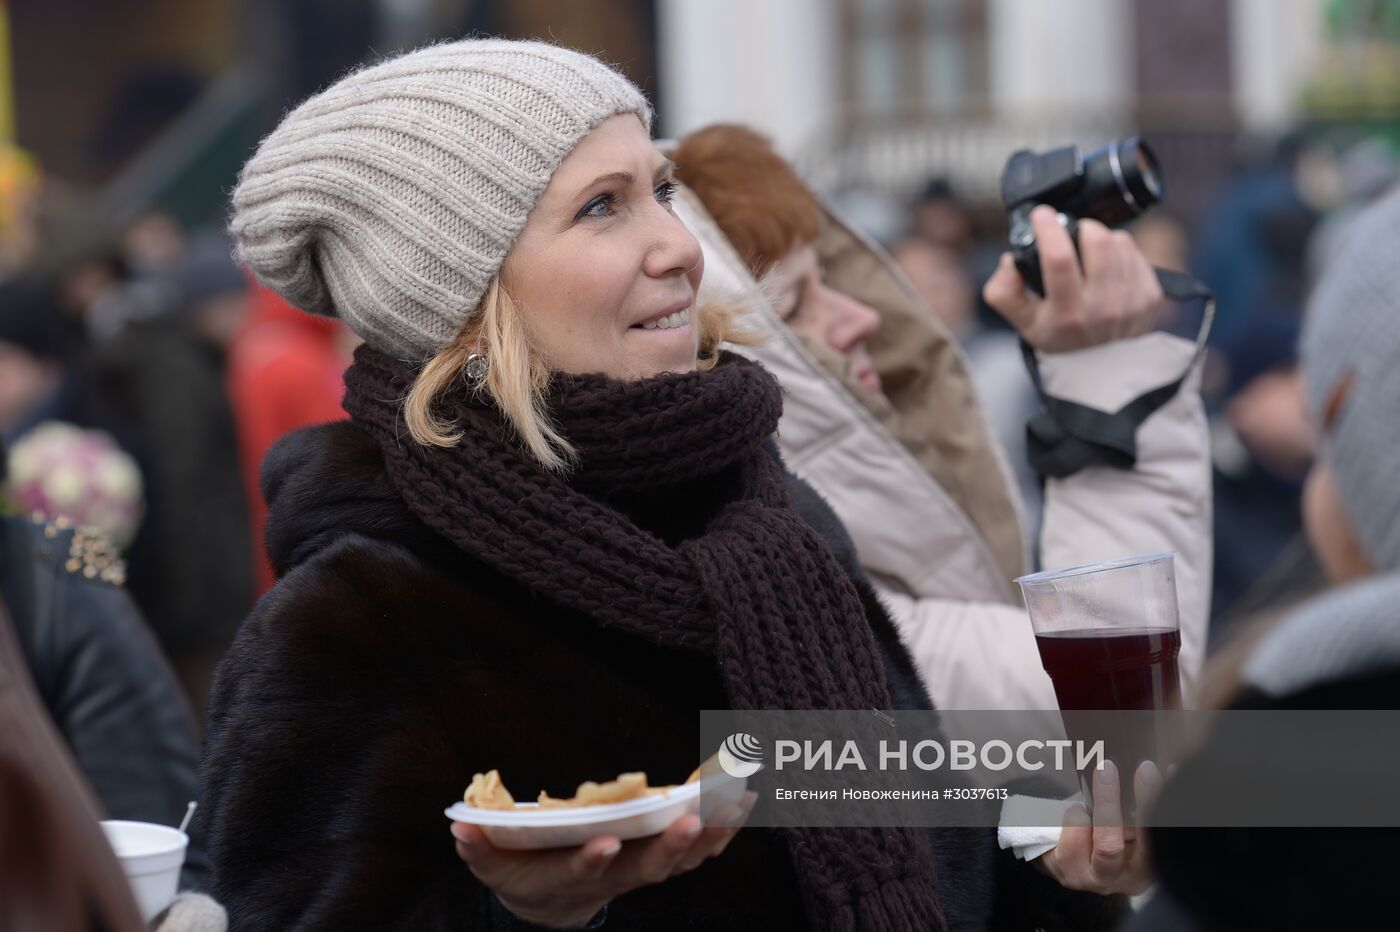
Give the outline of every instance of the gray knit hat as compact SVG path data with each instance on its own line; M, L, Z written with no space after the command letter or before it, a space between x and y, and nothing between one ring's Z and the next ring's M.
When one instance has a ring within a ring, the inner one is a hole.
M592 128L614 114L636 112L650 131L651 110L643 94L622 75L590 55L544 43L475 39L433 45L355 72L295 108L265 140L245 166L235 192L230 226L239 256L262 283L305 311L340 317L369 344L405 360L421 360L452 344L477 306L559 163Z
M1400 189L1394 190L1354 220L1324 273L1309 304L1303 332L1301 355L1310 408L1315 424L1321 424L1334 389L1345 379L1351 378L1351 389L1323 445L1334 472L1342 501L1363 551L1379 571L1400 570L1400 483L1394 480L1400 465Z

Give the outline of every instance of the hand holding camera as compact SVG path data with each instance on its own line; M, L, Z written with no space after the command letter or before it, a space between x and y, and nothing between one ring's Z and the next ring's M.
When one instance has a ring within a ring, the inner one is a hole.
M1079 257L1069 233L1052 207L1041 205L1028 211L1027 225L1034 235L1045 292L1044 298L1034 294L1011 252L1003 255L995 272L983 288L984 299L1010 322L1030 345L1042 352L1053 353L1081 349L1147 332L1153 325L1157 305L1164 295L1155 273L1126 231L1109 229L1100 222L1087 218L1078 222Z
M1163 295L1155 274L1126 232L1108 230L1145 212L1162 197L1161 173L1153 152L1139 139L1112 142L1083 156L1073 145L1038 154L1025 149L1012 154L1004 168L1001 181L1003 199L1008 211L1010 252L1005 255L983 292L986 302L1005 316L1031 346L1043 352L1060 352L1084 348L1145 332L1151 327L1153 308Z
M983 289L984 299L1014 325L1022 337L1022 355L1044 409L1027 424L1028 457L1039 474L1064 478L1091 464L1104 464L1128 470L1136 461L1136 431L1143 421L1174 396L1204 352L1214 314L1214 300L1209 288L1188 274L1151 268L1128 233L1110 228L1142 214L1162 197L1161 174L1154 154L1138 139L1110 143L1083 156L1074 145L1039 154L1024 150L1012 154L1002 173L1002 193L1009 217L1009 250ZM1036 355L1082 349L1147 332L1155 322L1158 303L1167 295L1176 300L1206 300L1192 361L1177 379L1136 397L1117 411L1105 412L1047 394Z

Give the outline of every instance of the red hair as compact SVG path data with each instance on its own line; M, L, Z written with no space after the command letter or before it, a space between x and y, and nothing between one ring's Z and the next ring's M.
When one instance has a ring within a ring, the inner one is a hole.
M821 232L823 212L815 196L764 136L744 126L718 123L682 138L672 157L677 167L677 178L695 192L755 276L760 278L774 263L795 248L815 241Z

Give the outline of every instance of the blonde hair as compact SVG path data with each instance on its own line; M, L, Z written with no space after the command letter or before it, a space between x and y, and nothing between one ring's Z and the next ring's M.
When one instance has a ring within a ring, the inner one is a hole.
M530 343L520 311L504 283L505 269L491 281L476 314L454 343L427 361L404 399L404 416L411 437L421 444L451 448L464 436L460 426L445 418L435 409L438 398L465 375L468 358L478 352L488 359L487 376L476 390L486 394L502 413L530 454L550 472L564 472L578 460L576 450L559 430L548 409L546 396L551 373L541 354ZM720 343L751 345L757 342L757 336L734 325L742 309L736 305L712 301L696 308L699 330L698 369L705 371L717 364Z

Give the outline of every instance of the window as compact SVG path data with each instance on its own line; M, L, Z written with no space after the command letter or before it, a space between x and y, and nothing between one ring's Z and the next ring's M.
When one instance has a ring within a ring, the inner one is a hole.
M987 25L984 0L841 0L845 57L844 84L846 107L856 119L870 116L942 114L979 109L987 91Z

